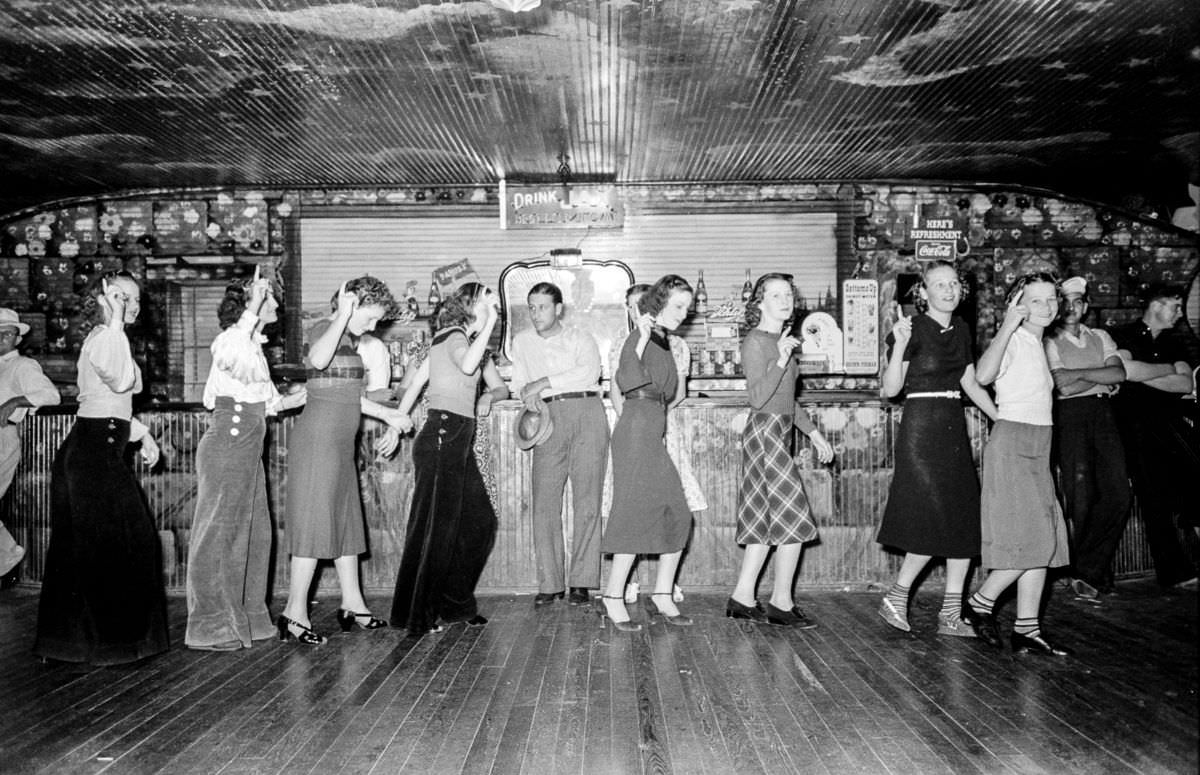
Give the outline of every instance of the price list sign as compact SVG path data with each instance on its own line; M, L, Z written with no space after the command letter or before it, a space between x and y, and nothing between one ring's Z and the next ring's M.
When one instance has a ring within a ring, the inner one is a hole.
M872 279L847 279L843 283L842 329L844 333L844 369L847 374L877 374L879 367L879 319L878 282Z

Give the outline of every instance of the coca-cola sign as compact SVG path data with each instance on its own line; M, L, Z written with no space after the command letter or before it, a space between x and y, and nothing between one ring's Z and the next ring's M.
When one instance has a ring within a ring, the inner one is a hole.
M915 257L919 260L955 260L955 241L943 240L916 240L915 245Z

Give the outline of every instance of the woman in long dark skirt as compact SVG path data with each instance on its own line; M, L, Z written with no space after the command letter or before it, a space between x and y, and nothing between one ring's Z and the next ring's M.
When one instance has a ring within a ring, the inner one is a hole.
M415 481L405 543L396 583L391 618L393 626L406 628L412 637L439 629L443 623L466 622L472 625L486 625L487 619L479 614L474 592L493 545L497 519L473 452L477 413L486 417L492 401L507 398L508 392L485 349L499 315L496 296L482 284L466 283L448 297L435 312L435 330L430 349L400 403L400 412L409 413L426 384L429 410L413 449ZM488 389L476 400L479 379L485 379Z
M953 315L964 294L955 266L942 260L926 265L917 291L920 314L910 319L901 314L889 337L890 353L883 377L883 391L889 398L906 391L904 412L896 445L895 471L877 541L907 553L895 581L879 604L878 615L888 624L903 631L910 631L907 614L911 585L933 557L946 557L945 595L938 617L937 634L973 637L973 630L961 620L963 590L970 564L980 550L980 488L972 456L961 398L964 393L994 421L997 407L976 380L969 331L962 319Z
M143 459L153 467L160 450L145 425L132 418L132 397L142 389L141 372L133 358L125 327L135 322L139 312L139 286L131 274L114 272L100 276L89 289L83 307L84 319L93 326L83 344L77 364L78 403L77 419L53 462L51 485L51 534L41 592L34 652L43 658L100 665L128 663L163 652L169 647L158 535L124 451L129 443L140 443Z
M196 650L233 651L276 634L266 603L273 530L268 510L266 480L262 456L268 416L303 404L304 390L281 396L275 387L262 348L262 328L276 321L278 305L271 292L270 281L260 277L256 267L253 278L230 283L217 312L223 330L211 344L212 362L202 401L213 414L197 449L196 466L198 484L195 515L190 534L187 574L188 618L184 645Z

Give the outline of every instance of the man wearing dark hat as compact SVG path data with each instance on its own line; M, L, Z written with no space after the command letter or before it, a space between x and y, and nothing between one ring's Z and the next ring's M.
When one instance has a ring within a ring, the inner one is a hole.
M29 328L12 309L0 308L0 498L5 494L11 483L20 459L20 442L16 426L26 416L29 408L59 404L61 399L59 392L45 375L36 360L20 355L17 348ZM0 536L0 577L12 569L25 553L23 549Z
M1196 543L1197 512L1196 483L1200 478L1200 446L1197 442L1195 400L1189 397L1195 390L1193 371L1200 362L1200 343L1182 320L1183 287L1167 284L1151 285L1143 295L1146 306L1142 318L1112 331L1127 373L1127 382L1117 396L1117 416L1126 450L1127 465L1133 480L1158 581L1164 589L1179 585L1195 586L1197 576L1196 559L1183 546Z
M529 412L542 413L540 425L523 433L541 432L545 440L527 439L532 448L532 523L538 582L535 606L546 605L563 596L569 578L571 605L587 603L590 590L600 586L600 515L603 483L606 469L609 428L600 395L601 358L595 340L585 331L563 324L563 296L558 286L543 282L532 287L527 298L532 327L514 336L512 389L525 403L527 412L521 421L533 425ZM567 479L571 481L573 521L569 567L565 567L562 502Z
M1076 575L1070 586L1078 596L1095 600L1099 589L1109 586L1111 565L1125 528L1130 502L1130 495L1124 453L1110 398L1126 375L1114 341L1107 332L1083 325L1089 308L1086 278L1073 276L1062 283L1063 302L1059 327L1044 341L1047 358L1057 389L1054 424L1055 448L1066 515L1071 523L1073 539L1072 564Z

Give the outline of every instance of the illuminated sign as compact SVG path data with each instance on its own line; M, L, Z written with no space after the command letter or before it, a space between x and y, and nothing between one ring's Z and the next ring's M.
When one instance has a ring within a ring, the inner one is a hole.
M511 184L502 180L500 184L501 213L501 229L623 228L624 210L615 186L603 184Z

